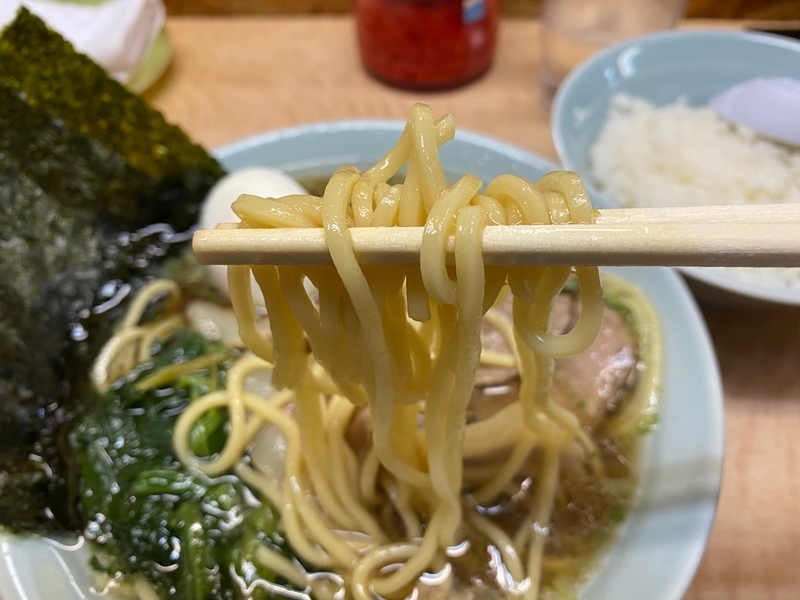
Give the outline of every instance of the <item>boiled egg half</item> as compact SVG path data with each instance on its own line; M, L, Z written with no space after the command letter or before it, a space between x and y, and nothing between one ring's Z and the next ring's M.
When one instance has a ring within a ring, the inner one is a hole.
M207 195L201 210L199 225L200 229L214 229L219 223L237 223L241 220L232 210L231 205L243 193L268 198L278 198L289 195L309 193L294 178L277 169L257 166L237 170L223 177L214 185ZM229 296L226 265L210 265L209 270L213 283L220 291ZM263 299L253 278L252 282L253 296L256 304L263 306Z

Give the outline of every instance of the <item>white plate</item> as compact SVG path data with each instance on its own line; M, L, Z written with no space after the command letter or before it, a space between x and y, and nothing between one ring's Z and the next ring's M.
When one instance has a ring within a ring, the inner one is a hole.
M712 524L721 481L723 449L723 421L721 385L714 354L703 320L684 283L669 269L627 268L609 270L643 289L654 305L664 329L664 385L658 425L643 441L641 498L621 529L618 539L588 582L580 597L595 600L679 600L686 590L700 561ZM404 124L396 122L348 121L293 128L255 137L223 148L216 154L229 170L252 165L278 167L296 176L323 175L344 164L371 165L396 141ZM99 597L91 591L87 547L71 551L43 539L23 539L0 533L0 599L5 600L74 600ZM442 150L442 160L449 175L473 172L485 181L503 172L514 173L535 180L556 166L528 152L478 135L462 132Z

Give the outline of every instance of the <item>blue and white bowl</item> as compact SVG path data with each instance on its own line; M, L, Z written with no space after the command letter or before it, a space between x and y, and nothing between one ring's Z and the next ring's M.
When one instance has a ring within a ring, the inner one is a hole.
M564 80L556 95L550 117L556 150L565 168L576 171L583 178L595 206L602 208L620 207L618 200L598 192L592 181L590 150L605 123L612 97L620 93L643 98L656 106L674 103L682 98L691 106L703 106L716 94L740 82L757 77L788 77L800 80L800 43L781 36L739 31L703 30L661 32L626 41L605 50L584 61ZM699 268L681 268L682 272L691 278L704 298L729 303L749 299L800 305L800 290L782 289L734 279L717 269Z
M700 314L683 281L671 270L663 268L619 268L608 270L639 287L651 301L661 321L664 336L662 390L658 424L643 440L640 469L641 489L639 500L622 525L617 539L587 581L579 597L597 600L681 600L701 559L713 521L721 482L723 451L723 400L720 379L712 345ZM405 123L380 121L343 121L287 129L244 140L221 149L216 154L228 170L258 165L278 168L298 178L329 175L340 166L351 164L364 168L373 164L395 143ZM19 538L0 531L0 599L5 600L98 600L102 597L92 591L88 549L37 538ZM444 169L451 178L472 171L485 182L502 173L514 173L535 181L557 166L528 152L491 139L462 131L441 150Z

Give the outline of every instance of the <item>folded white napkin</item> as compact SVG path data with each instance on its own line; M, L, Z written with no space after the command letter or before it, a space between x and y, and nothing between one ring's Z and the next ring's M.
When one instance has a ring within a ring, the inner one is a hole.
M165 23L165 10L162 0L109 0L99 5L79 4L54 0L0 0L0 29L13 20L18 8L23 5L46 22L49 26L71 42L76 49L90 57L116 79L124 83L132 76L155 42Z

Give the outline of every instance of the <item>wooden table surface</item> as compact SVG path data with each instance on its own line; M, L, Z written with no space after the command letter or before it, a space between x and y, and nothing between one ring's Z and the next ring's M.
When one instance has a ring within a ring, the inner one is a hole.
M430 103L436 115L453 112L458 126L492 135L555 159L548 115L537 100L537 22L523 19L503 22L494 68L481 80L461 90L438 93L408 93L386 87L369 78L359 64L352 20L346 17L174 18L167 23L175 49L175 60L166 76L148 93L149 99L200 142L212 147L274 128L316 121L350 118L405 118L413 101ZM686 600L794 600L800 598L800 407L800 308L771 307L703 310L717 350L725 392L726 428L726 455L723 486L718 513L707 551Z

